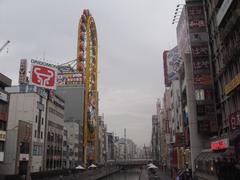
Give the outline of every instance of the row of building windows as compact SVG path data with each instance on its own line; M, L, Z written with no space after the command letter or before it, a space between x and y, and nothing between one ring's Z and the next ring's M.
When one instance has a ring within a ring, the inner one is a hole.
M48 156L51 155L49 156L54 155L56 156L57 155L61 156L62 154L62 147L53 146L55 147L51 146L49 147L48 145L47 154Z
M29 154L30 146L31 145L27 142L20 142L20 154Z
M223 117L225 121L225 125L229 124L228 123L227 121L232 113L235 113L236 111L240 111L240 92L237 92L236 94L232 96L224 102L223 103Z
M39 119L37 114L35 117L35 122L38 123L38 119ZM42 126L44 123L44 118L42 116L41 121Z
M8 110L8 105L0 103L0 112L7 112Z
M7 125L6 121L4 121L0 120L0 130L5 131L6 131L6 125Z
M43 155L43 146L41 145L33 145L33 155L39 156Z
M5 145L4 141L0 141L0 152L4 152L4 143Z
M48 138L47 136L48 142L54 142L60 144L62 144L63 138L63 136L59 134L55 133L48 132Z
M38 134L36 129L34 132L34 137L37 138L38 137L37 134ZM43 139L43 132L41 130L40 134L40 138Z
M47 158L46 167L48 170L51 169L61 168L62 162L61 158L60 160L56 160L48 159Z
M50 112L62 119L64 118L64 115L56 110L50 107L49 108L49 112Z

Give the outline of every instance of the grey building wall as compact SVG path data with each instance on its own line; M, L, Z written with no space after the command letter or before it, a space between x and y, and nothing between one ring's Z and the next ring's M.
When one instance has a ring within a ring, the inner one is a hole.
M82 85L72 85L70 86L61 86L57 87L57 94L59 94L64 99L65 103L65 111L64 109L65 122L75 122L79 124L79 160L81 164L83 161L83 131L84 111L84 86Z

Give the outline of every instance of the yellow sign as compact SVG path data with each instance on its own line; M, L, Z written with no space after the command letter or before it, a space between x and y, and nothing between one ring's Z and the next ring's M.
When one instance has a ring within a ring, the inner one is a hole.
M0 131L0 141L5 141L6 139L6 131Z
M240 73L238 74L228 83L224 86L224 91L225 95L229 94L229 93L239 85L240 85Z

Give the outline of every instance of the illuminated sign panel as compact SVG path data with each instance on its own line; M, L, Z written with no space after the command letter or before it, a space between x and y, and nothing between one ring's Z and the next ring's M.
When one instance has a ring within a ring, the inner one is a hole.
M7 102L8 102L8 95L0 91L0 100Z
M83 81L82 74L78 73L74 73L68 72L70 73L59 73L57 77L57 84L58 86L71 85L78 85L83 83Z
M35 60L32 60L31 63L32 63L31 72L31 76L30 83L39 87L42 87L48 89L56 89L57 72L57 68L55 65L44 62L39 61Z
M19 77L19 84L23 84L27 83L27 59L21 59L20 62Z
M237 111L235 112L231 114L230 114L229 118L229 122L231 130L233 131L239 128L240 126L240 111Z
M6 131L1 131L0 129L0 141L5 141L6 139Z
M238 74L228 83L224 86L224 91L225 95L229 94L229 93L239 85L240 85L240 73Z
M211 149L214 150L220 150L227 149L229 146L229 141L226 137L225 139L223 139L211 142Z

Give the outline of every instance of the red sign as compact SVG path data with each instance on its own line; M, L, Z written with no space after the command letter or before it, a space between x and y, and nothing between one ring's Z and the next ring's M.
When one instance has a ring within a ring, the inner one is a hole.
M194 59L193 64L194 71L195 70L201 70L210 69L210 65L208 64L210 64L208 58L203 58L205 59Z
M33 60L32 59L31 78L31 84L36 85L36 86L45 88L50 89L56 89L57 71L57 69L55 65L49 64L44 62Z
M202 5L198 5L196 6L188 6L187 10L188 12L188 16L195 18L197 16L203 16L204 14L204 13Z
M192 47L192 53L194 57L198 57L207 56L209 55L208 46L209 45L195 45L193 46Z
M218 140L213 142L211 142L211 149L214 150L220 150L227 149L229 146L229 141L226 137L225 139Z

